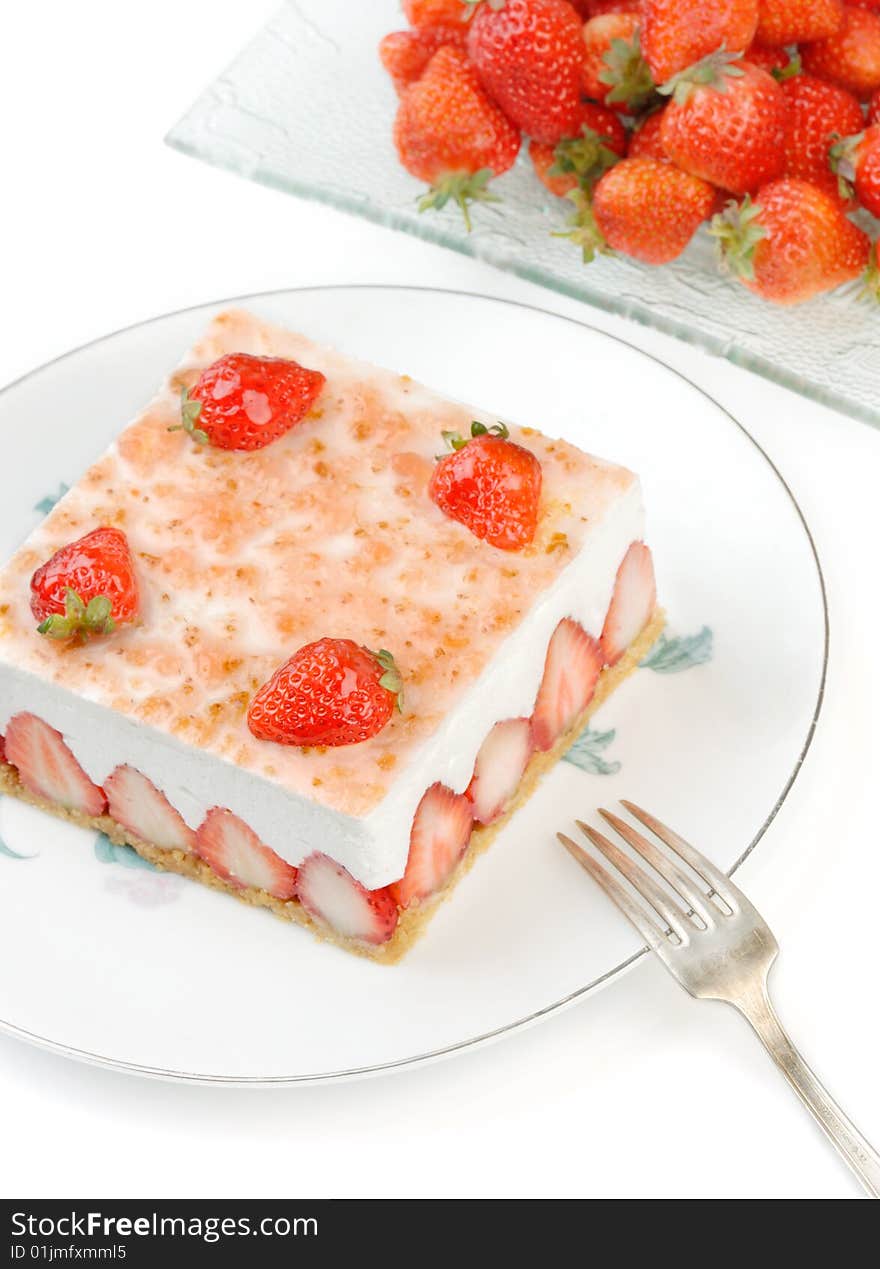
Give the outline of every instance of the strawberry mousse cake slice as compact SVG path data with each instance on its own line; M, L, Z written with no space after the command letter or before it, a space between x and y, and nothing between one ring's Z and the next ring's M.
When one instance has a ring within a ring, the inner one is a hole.
M567 443L447 400L402 374L363 364L239 310L219 314L150 404L68 492L0 572L0 789L78 824L101 830L154 863L274 912L357 954L390 963L400 959L466 869L579 734L591 714L642 658L662 629L638 478Z

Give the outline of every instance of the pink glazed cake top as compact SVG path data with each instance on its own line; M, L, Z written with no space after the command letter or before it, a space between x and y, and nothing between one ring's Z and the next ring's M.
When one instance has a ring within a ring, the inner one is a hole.
M220 313L158 396L70 490L0 573L0 659L345 814L364 816L385 797L417 748L430 736L580 548L590 523L635 480L632 474L531 429L511 426L511 438L536 454L544 471L537 538L524 551L503 552L479 540L436 508L426 492L444 429L468 433L472 418L492 424L492 416L448 401L400 374L359 363L237 310ZM375 738L345 749L304 750L256 740L247 728L246 709L255 691L299 646L328 635L392 650L405 682L406 706ZM204 447L169 426L179 421L181 388L193 385L201 369L231 351L292 358L325 374L328 383L306 421L265 449L247 453ZM142 597L139 623L78 647L39 637L29 606L29 577L55 550L102 524L124 530L134 555Z

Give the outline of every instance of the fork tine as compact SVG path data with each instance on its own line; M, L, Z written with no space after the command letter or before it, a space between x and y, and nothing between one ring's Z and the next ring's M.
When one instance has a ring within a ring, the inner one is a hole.
M648 864L655 869L704 922L707 928L712 928L717 920L718 913L705 894L700 892L668 856L653 843L612 812L600 808L599 813Z
M744 897L739 889L701 853L676 833L648 812L628 800L621 799L621 804L637 819L650 830L696 872L727 904L734 912L743 905Z
M666 936L643 908L637 905L612 874L568 836L558 832L556 837L578 863L587 871L606 894L628 919L653 950L657 951L668 942Z
M673 902L656 884L646 871L633 862L619 847L592 827L578 820L577 824L580 829L603 855L630 883L676 934L683 944L689 943L689 921Z

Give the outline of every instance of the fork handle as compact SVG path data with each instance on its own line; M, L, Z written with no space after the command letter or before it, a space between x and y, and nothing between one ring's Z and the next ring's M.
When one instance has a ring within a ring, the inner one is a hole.
M759 992L730 1002L744 1015L795 1092L871 1197L880 1198L880 1156L838 1106L805 1061L782 1026L770 1000L765 983Z

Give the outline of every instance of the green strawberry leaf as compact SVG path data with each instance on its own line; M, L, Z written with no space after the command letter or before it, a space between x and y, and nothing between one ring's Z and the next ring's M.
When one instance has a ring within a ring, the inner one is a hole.
M502 439L509 439L509 431L506 425L501 422L488 426L474 419L471 424L470 437L466 438L456 431L442 430L441 435L445 444L451 451L456 452L465 447L469 439L485 436L490 436ZM444 453L436 456L438 460L446 456Z
M638 29L631 40L616 38L612 40L608 49L603 56L604 68L599 73L599 80L611 88L605 99L608 104L623 104L628 107L627 113L637 115L644 111L655 98L656 88L649 68L642 54L640 36Z
M392 693L396 699L396 707L399 713L403 713L404 701L403 681L392 653L385 649L381 649L371 653L384 671L379 681L380 686Z
M554 162L549 171L551 176L569 175L576 179L581 190L589 194L604 174L619 161L620 156L609 147L610 138L600 135L588 126L583 124L580 137L563 139L556 147L554 153Z
M757 219L762 211L761 205L753 203L747 194L739 204L733 199L729 200L723 211L713 216L708 232L711 237L715 239L721 268L747 281L754 280L754 256L757 245L766 235L766 229Z
M575 210L568 223L571 227L564 231L554 231L551 236L568 239L581 248L584 263L591 263L597 254L614 254L606 242L595 220L590 199L586 191L579 187L565 196L573 205Z
M729 79L742 77L745 73L741 64L743 52L728 53L723 44L721 48L675 75L670 80L658 87L657 92L664 96L671 96L677 104L684 105L699 87L710 87L723 94L727 91Z
M880 268L877 261L877 251L872 252L871 260L862 278L862 288L856 297L861 301L866 301L876 305L880 300Z
M115 623L111 615L111 601L107 596L99 595L92 598L86 606L79 594L71 588L65 590L65 614L54 613L45 618L37 627L38 633L60 641L72 638L84 639L90 635L111 633L115 628Z
M491 168L484 168L474 173L452 173L417 199L418 212L443 209L450 201L458 206L462 214L467 232L473 230L469 207L473 203L496 204L502 201L498 195L488 187L495 174Z
M167 431L177 431L182 430L188 433L194 441L201 445L206 445L209 441L208 434L202 429L196 426L202 412L202 403L197 400L190 398L188 389L184 388L181 393L181 423L168 427Z

